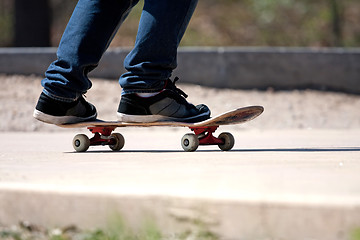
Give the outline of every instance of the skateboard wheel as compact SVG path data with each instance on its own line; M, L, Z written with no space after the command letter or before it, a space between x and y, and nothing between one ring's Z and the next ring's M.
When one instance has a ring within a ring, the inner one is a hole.
M86 152L90 145L90 141L88 137L84 134L77 134L73 139L73 148L78 152Z
M235 140L232 134L227 132L226 132L219 134L218 138L223 140L224 142L225 143L221 144L218 145L220 149L224 151L228 151L232 149L234 145L235 141Z
M125 140L122 134L118 133L112 133L111 136L111 138L115 140L115 144L109 145L110 149L112 149L114 151L118 151L122 149L125 143Z
M198 137L194 134L190 133L191 134L185 134L182 139L181 142L182 147L185 151L190 152L196 151L199 145L199 141Z

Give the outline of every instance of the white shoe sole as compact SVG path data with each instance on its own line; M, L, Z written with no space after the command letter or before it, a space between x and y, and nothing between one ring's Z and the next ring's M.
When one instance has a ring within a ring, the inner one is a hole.
M117 112L117 117L118 121L124 122L141 123L160 122L166 121L181 122L191 122L191 120L198 118L200 118L209 114L208 112L195 116L187 118L175 118L166 116L158 115L130 115Z
M163 116L159 115L130 115L121 113L117 113L117 117L118 121L125 122L142 123L146 123L164 121L170 121L172 120L168 117Z
M86 118L79 117L73 116L54 116L46 114L35 109L33 115L34 118L40 121L51 124L59 125L68 124L86 121L96 119L97 114L94 115Z

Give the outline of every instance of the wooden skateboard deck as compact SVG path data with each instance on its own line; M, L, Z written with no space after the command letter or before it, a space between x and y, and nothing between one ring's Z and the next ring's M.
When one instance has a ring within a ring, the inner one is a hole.
M74 137L73 142L73 146L76 151L81 152L86 151L90 146L97 145L108 145L112 150L117 151L121 150L124 145L125 141L123 137L120 133L112 133L117 127L152 127L156 126L179 127L188 127L195 133L185 134L181 141L183 149L186 151L195 151L199 145L218 145L220 149L226 151L231 150L234 144L234 137L229 133L221 133L218 137L214 137L213 134L219 126L224 125L240 124L251 120L259 116L265 109L261 106L250 106L232 110L221 114L204 121L196 123L173 122L169 121L145 123L131 123L115 121L108 121L98 120L87 122L82 122L73 124L57 125L64 128L78 128L87 127L94 135L90 140L85 134L79 134Z

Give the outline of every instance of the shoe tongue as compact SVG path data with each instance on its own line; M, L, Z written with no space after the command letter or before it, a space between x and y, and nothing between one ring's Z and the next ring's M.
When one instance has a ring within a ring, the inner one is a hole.
M185 98L189 97L188 96L187 94L180 89L175 86L176 81L180 78L176 77L173 82L169 79L166 81L164 89L169 89L174 91L177 92L177 93Z

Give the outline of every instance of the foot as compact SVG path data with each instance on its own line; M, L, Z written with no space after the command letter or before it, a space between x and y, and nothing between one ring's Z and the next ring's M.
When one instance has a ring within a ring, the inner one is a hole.
M143 123L146 122L167 121L186 122L190 123L199 122L210 118L210 111L208 107L202 104L195 106L187 102L186 99L187 95L181 90L176 87L175 83L179 78L175 78L174 82L167 80L164 89L155 95L153 94L147 97L143 95L134 93L132 94L126 94L122 96L119 106L117 115L119 121L128 122L139 122Z
M33 115L35 119L48 123L57 125L75 123L79 122L95 120L97 116L96 108L91 104L86 101L82 96L75 101L70 103L58 101L53 99L42 93L39 99L34 112Z

